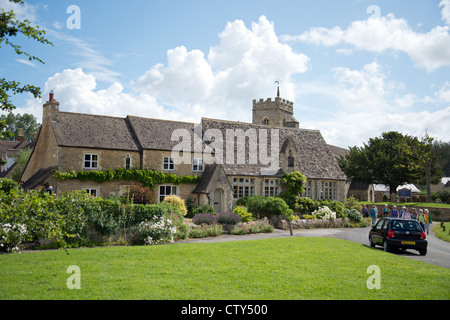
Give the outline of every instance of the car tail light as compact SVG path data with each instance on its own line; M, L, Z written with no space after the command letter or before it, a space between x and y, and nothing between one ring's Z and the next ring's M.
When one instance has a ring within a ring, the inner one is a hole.
M425 232L421 232L420 234L420 238L423 240L427 239L426 238L426 236Z
M388 231L388 237L390 238L394 238L395 236L395 232L393 230L389 230L391 231Z

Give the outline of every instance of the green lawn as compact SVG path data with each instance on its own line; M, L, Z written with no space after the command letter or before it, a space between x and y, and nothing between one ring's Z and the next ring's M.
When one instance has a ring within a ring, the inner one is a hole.
M440 222L436 222L431 225L432 230L435 234L435 235L443 240L450 242L450 222L448 222L444 223L445 227L446 230L444 232L443 229L440 225L442 224Z
M450 299L450 269L431 265L344 240L324 238L308 238L292 237L262 240L213 243L179 243L167 245L134 247L115 247L63 250L0 255L0 299L84 299L99 299L204 300L208 299L231 300L352 299ZM81 272L81 290L68 290L66 283L70 275L65 272L70 265L79 265ZM367 273L367 268L372 265L379 266L381 273L381 289L368 290L366 281L372 274Z

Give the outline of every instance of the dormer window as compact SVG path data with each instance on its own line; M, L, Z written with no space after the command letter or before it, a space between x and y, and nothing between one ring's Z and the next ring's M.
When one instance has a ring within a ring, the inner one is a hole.
M288 167L290 168L294 168L295 166L295 160L294 155L292 150L290 150L288 156Z

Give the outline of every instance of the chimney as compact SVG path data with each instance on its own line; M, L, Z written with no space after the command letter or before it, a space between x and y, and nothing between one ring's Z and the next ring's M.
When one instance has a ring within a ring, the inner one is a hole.
M59 102L55 100L53 90L51 90L49 96L49 101L46 102L43 106L43 119L42 124L49 122L58 118L59 108Z
M23 135L23 130L24 129L20 128L18 130L17 138L16 136L16 141L20 141L21 142L25 140L25 137Z

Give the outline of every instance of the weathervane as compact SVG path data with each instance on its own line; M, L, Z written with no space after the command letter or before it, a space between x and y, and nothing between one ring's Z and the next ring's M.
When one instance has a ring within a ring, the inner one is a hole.
M277 96L279 99L280 95L280 91L279 87L280 83L280 80L276 80L275 83L276 84L278 84L277 91Z

